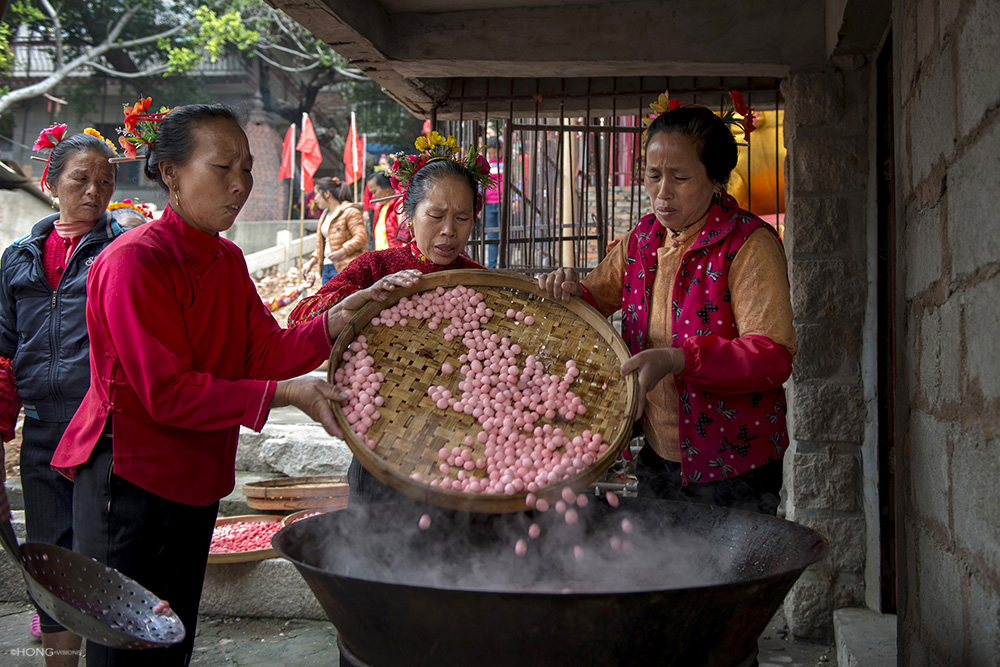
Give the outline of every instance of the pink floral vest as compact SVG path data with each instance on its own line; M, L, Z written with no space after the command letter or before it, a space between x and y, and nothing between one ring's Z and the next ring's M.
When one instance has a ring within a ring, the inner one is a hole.
M682 455L682 482L712 482L742 474L781 457L787 448L788 438L785 418L786 402L783 388L740 394L707 391L691 384L681 376L673 376L679 400L679 438ZM763 227L776 234L773 228L749 212L738 208L735 200L728 195L722 200L716 199L709 210L708 219L695 242L686 252L675 277L671 307L673 347L682 347L685 340L698 336L717 336L731 340L738 336L730 301L728 274L733 260L752 232ZM656 268L656 252L662 241L664 229L652 214L643 218L630 238L623 294L623 336L633 354L645 348L650 296Z

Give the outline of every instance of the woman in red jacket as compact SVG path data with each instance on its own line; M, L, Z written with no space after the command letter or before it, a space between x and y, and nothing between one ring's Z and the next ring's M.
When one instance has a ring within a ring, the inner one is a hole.
M52 465L74 479L74 530L78 551L108 564L168 601L186 626L185 642L169 648L135 652L115 650L88 641L88 665L185 665L189 661L195 636L198 606L219 499L233 490L236 445L241 425L260 431L272 407L295 405L321 423L330 434L339 435L329 402L341 398L329 383L303 375L329 356L332 342L352 313L345 311L318 318L291 332L280 328L259 298L239 248L219 235L232 225L252 190L252 159L247 138L231 109L218 105L194 105L175 108L160 119L146 158L146 175L168 192L169 202L161 217L121 236L91 266L87 288L87 324L90 337L91 386L54 454Z

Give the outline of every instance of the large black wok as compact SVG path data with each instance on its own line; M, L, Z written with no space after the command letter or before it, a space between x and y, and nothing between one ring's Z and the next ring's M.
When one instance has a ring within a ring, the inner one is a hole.
M570 526L554 511L542 514L475 515L407 504L359 506L302 520L282 529L272 541L278 553L296 565L339 632L340 639L356 660L374 666L447 665L717 665L729 667L752 661L759 636L801 571L825 555L827 542L814 531L794 523L757 514L693 504L632 500L615 509L597 500L580 509L580 523ZM534 520L542 526L542 537L529 541L528 555L518 558L513 547ZM630 538L620 530L623 517L634 523L630 554L611 549L610 537ZM417 526L421 513L432 514L431 529L422 532Z

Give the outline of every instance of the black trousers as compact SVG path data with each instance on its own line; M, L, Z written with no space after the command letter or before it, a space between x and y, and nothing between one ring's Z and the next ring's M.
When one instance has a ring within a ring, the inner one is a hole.
M191 506L167 500L123 479L112 472L112 450L110 438L104 437L86 464L78 468L75 482L74 505L74 527L77 551L102 562L134 580L167 602L184 624L186 632L184 641L168 648L129 651L109 648L92 642L87 643L87 667L135 665L143 667L184 666L190 661L196 629L198 608L206 569L208 552L219 503L206 506Z
M783 480L783 465L780 459L747 473L718 481L703 483L690 482L686 486L681 484L681 463L663 460L647 443L641 449L636 461L636 469L639 496L684 502L695 502L774 515L777 513Z
M73 549L72 513L73 483L51 468L51 458L69 422L48 422L26 417L23 424L20 460L20 473L24 499L27 541L56 545L68 549ZM38 607L41 632L52 633L66 630Z

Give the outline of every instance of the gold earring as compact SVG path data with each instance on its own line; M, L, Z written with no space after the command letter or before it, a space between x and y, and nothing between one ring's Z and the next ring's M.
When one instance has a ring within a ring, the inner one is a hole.
M178 187L175 185L173 188L175 200L175 206L178 207L180 206L179 202L179 198Z

